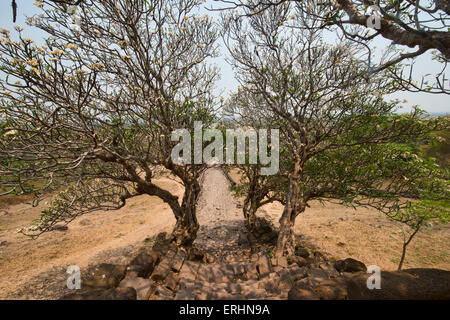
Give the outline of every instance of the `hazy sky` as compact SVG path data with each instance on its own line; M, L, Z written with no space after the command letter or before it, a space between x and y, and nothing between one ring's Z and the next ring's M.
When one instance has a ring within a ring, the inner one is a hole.
M397 98L403 101L405 98L408 102L402 104L404 111L409 111L412 105L418 105L429 112L450 113L450 97L447 95L439 94L419 93L400 92L386 97L388 99ZM43 33L36 29L31 28L25 24L25 15L30 16L40 11L33 4L35 0L17 0L18 8L17 20L16 25L19 25L25 29L24 33L29 37L37 40L43 36ZM214 61L221 70L221 79L218 84L220 90L225 90L225 93L235 89L237 85L232 68L225 62L225 57L227 53L225 48L222 48L222 55ZM0 0L0 27L10 30L12 34L16 32L13 28L11 2L10 0ZM439 70L439 64L432 61L429 55L425 55L417 59L415 66L415 74L419 75L422 74L432 73ZM389 44L389 41L379 40L377 45L380 49Z

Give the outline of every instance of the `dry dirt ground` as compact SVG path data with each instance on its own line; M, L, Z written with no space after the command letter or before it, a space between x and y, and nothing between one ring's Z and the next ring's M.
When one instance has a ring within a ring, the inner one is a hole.
M83 269L90 265L104 262L123 263L129 260L147 238L155 235L162 231L170 231L175 223L173 216L167 205L157 198L145 196L141 196L130 200L125 207L117 211L91 213L80 217L70 224L68 231L56 231L43 235L35 241L17 233L17 229L31 224L33 219L37 218L42 208L35 208L23 203L0 207L0 299L51 299L60 296L65 283L67 265L77 265ZM386 270L395 270L400 253L401 243L401 227L374 210L362 208L355 210L331 203L322 204L313 202L306 212L297 218L296 231L302 234L322 251L335 258L344 258L351 257L362 261L367 265L375 264ZM229 195L219 169L210 169L204 177L213 188L204 189L200 198L198 216L201 227L195 244L209 251L225 252L234 249L226 244L235 242L242 225L241 212L236 206L238 201ZM423 267L450 270L450 227L434 226L426 229L414 239L410 246L404 268ZM265 216L277 224L282 208L279 204L270 204L260 209L258 215ZM157 183L181 196L183 187L172 179L163 177ZM227 219L227 224L222 224L223 219ZM229 226L225 231L224 225Z
M175 218L167 205L157 198L144 195L128 200L126 206L116 211L102 211L86 214L78 218L68 225L68 231L54 231L43 235L36 240L32 240L18 233L17 229L31 224L34 219L38 218L43 207L34 208L27 204L18 204L0 208L0 299L31 299L54 298L59 295L60 286L67 277L66 270L69 265L76 265L83 269L89 265L104 262L111 262L120 263L130 258L145 239L163 231L170 231L175 223ZM172 179L162 177L158 179L157 184L170 190L181 196L184 188Z

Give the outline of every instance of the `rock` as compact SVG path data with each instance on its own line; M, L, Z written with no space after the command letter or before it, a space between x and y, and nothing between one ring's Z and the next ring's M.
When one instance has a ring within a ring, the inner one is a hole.
M277 258L277 265L283 268L287 268L288 266L288 261L286 257L284 256L282 256Z
M270 294L275 295L280 294L281 290L279 284L279 278L274 278L276 279L268 279L265 281L264 282L264 288L268 294Z
M119 288L125 288L129 287L135 289L136 293L137 300L148 300L151 295L156 288L154 281L150 279L146 279L138 277L136 278L130 278L126 277L128 278L123 279L119 285Z
M221 265L217 264L215 265L211 265L205 268L205 267L201 268L199 272L207 272L208 276L204 277L199 275L199 279L203 278L207 279L206 281L217 283L224 283L232 281L234 278L234 273L233 268L229 265Z
M328 275L331 278L335 278L339 277L339 273L334 267L331 263L322 263L320 264L319 265L320 269L324 270Z
M337 245L342 247L346 245L344 242L338 242Z
M143 267L138 265L132 265L127 267L126 276L126 277L131 278L140 277L140 273L141 275L143 272Z
M296 246L295 249L295 255L299 257L305 258L305 259L309 257L310 255L309 251L303 247L301 246Z
M323 270L319 268L311 268L308 272L308 278L312 283L316 284L329 279L329 277L327 273Z
M103 263L93 268L93 269L87 277L86 279L82 279L82 286L92 288L108 288L117 287L122 279L125 277L126 269L126 265L119 265L109 264Z
M364 263L361 262L357 260L351 258L347 258L347 259L337 261L334 265L337 271L342 272L366 272L367 268Z
M231 264L230 266L233 271L234 276L239 279L245 279L245 266L242 264Z
M186 261L181 268L179 276L180 276L180 279L195 280L197 276L198 271L200 266L200 264L190 261Z
M5 240L0 242L0 246L7 246L8 242Z
M196 296L192 291L180 290L178 290L174 299L177 300L194 300Z
M129 287L124 288L113 288L105 290L103 289L99 289L91 290L83 292L70 294L63 297L61 300L136 300L137 296L136 289Z
M436 269L416 268L414 269L406 269L401 271L391 272L381 272L381 289L373 289L371 290L367 288L367 279L372 274L352 274L346 278L348 294L348 299L377 300L390 300L394 299L421 300L450 300L450 271Z
M259 279L257 265L254 263L247 263L245 266L247 277L248 279L253 280L257 280Z
M171 268L169 264L167 263L160 263L155 269L151 276L151 280L152 279L155 281L163 281L167 276L171 270Z
M252 289L247 291L243 291L241 294L247 299L264 299L266 295L266 291L263 289L256 288L252 288Z
M189 251L188 259L189 261L200 262L204 262L205 260L205 256L203 252L197 248L196 247L192 247Z
M180 249L175 256L172 262L172 270L176 272L179 272L181 269L184 262L186 258L187 254L184 250Z
M347 287L345 281L341 280L342 281L334 280L327 280L322 282L313 289L317 296L322 300L346 300L347 296Z
M300 267L296 265L292 265L287 269L290 275L292 281L297 281L306 277L307 276L307 272L305 267Z
M319 297L314 291L307 281L304 281L307 279L302 279L304 280L297 281L292 288L288 293L288 300L317 300L320 298Z
M294 283L294 278L295 280L299 280L300 279L296 279L292 276L287 268L285 268L276 273L279 275L279 287L284 291L289 291L292 287Z
M305 258L298 256L293 256L295 257L291 257L292 261L298 265L300 267L306 266L308 263L308 262Z
M272 267L279 265L278 264L277 258L271 258L270 261Z
M259 258L257 263L257 267L259 272L260 278L262 278L266 276L271 272L272 272L271 265L269 257L266 254L262 254Z
M158 253L152 253L141 253L134 258L130 263L130 267L133 266L133 270L138 272L138 277L148 277L153 271L155 267L159 260L160 256Z
M171 299L173 298L173 294L172 291L171 291L164 286L160 285L158 286L157 286L153 296L152 297L157 300L166 300Z
M178 285L178 281L179 281L178 277L175 273L171 271L167 276L165 280L166 286L169 289L174 292L176 291Z
M214 292L209 294L203 299L201 298L203 297L199 297L199 300L204 300L208 299L221 300L242 300L243 298L244 297L240 294L232 294L225 291L220 291L218 292Z

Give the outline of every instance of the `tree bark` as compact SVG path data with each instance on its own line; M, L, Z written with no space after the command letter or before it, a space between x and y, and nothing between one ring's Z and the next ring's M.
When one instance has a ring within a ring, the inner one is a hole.
M194 183L185 185L185 189L181 207L180 214L176 216L177 221L172 233L172 242L176 243L177 246L182 246L187 247L191 246L196 237L199 226L196 215L196 206L197 198L200 192L200 185L196 182Z
M253 234L257 229L256 222L257 200L257 196L255 192L256 184L258 180L255 174L250 180L249 189L245 200L244 201L243 210L245 221L246 228Z
M277 242L276 255L293 255L295 250L295 241L293 229L297 215L305 210L305 204L300 193L300 185L302 170L300 160L296 159L294 165L294 169L290 176L289 183L289 188L286 203L281 217L279 221L280 223L280 229Z
M256 211L257 211L256 203L256 199L252 198L247 200L245 200L244 203L243 209L245 221L246 228L247 228L249 232L253 233L256 231L257 227Z

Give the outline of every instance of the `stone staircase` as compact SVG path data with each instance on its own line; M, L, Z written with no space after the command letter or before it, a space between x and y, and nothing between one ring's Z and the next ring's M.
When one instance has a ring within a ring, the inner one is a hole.
M275 299L287 299L287 295L295 281L306 276L306 269L295 264L288 265L286 258L276 259L271 259L264 253L252 254L246 261L236 260L234 262L208 263L187 260L188 255L182 248L176 253L172 250L165 255L155 269L150 277L155 283L155 288L149 299L204 300L216 299L220 300Z

